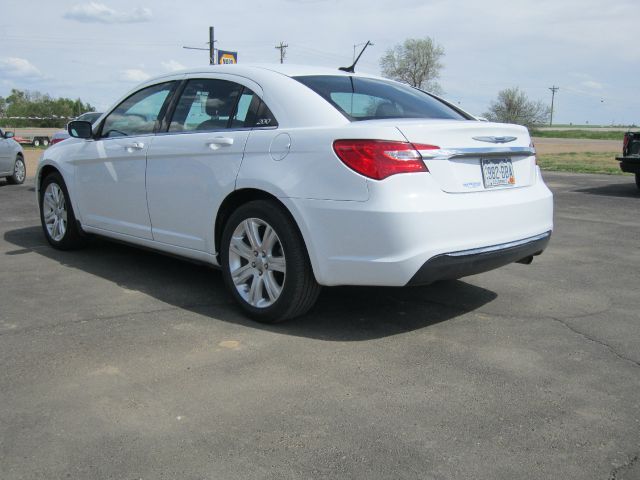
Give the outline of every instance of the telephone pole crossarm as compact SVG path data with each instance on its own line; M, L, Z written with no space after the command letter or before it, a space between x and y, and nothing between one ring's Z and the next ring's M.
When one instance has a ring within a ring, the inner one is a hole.
M280 62L281 64L284 63L284 59L286 55L286 49L288 46L289 45L281 41L280 44L275 46L275 49L279 49L280 51Z

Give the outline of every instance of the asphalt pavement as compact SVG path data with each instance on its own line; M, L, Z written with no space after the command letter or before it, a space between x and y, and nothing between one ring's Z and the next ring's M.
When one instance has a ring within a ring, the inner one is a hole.
M58 252L48 246L40 228L32 180L22 186L0 185L0 479L488 479L640 479L640 194L631 177L545 173L556 200L555 232L547 251L528 266L516 264L465 279L406 289L345 287L324 289L316 307L306 316L280 325L267 327L244 319L225 291L219 271L98 238L82 251Z

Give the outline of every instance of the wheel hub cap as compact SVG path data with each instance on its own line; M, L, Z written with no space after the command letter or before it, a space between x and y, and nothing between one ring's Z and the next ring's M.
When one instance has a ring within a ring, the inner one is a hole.
M14 174L18 182L22 182L24 180L25 176L25 167L24 163L20 160L17 160L15 166L15 170Z
M54 241L60 241L65 236L67 225L67 215L66 204L64 194L59 185L55 183L51 183L46 188L43 197L43 216L46 228L49 235Z
M275 230L263 220L255 218L249 218L240 223L233 232L229 248L229 267L234 286L242 298L252 306L258 308L267 308L277 301L282 291L286 276L286 262L281 242Z

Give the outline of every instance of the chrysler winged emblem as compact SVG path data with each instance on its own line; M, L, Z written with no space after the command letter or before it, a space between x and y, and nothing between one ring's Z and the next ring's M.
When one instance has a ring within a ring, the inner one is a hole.
M508 143L516 140L517 138L518 137L508 136L480 136L476 137L471 137L475 140L484 142L495 143Z

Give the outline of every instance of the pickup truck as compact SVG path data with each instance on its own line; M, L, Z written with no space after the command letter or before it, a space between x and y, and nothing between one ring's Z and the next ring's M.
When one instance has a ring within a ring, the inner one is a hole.
M629 132L631 131L625 133L623 141L623 155L615 159L620 162L620 167L623 172L634 173L636 184L640 190L640 132Z

